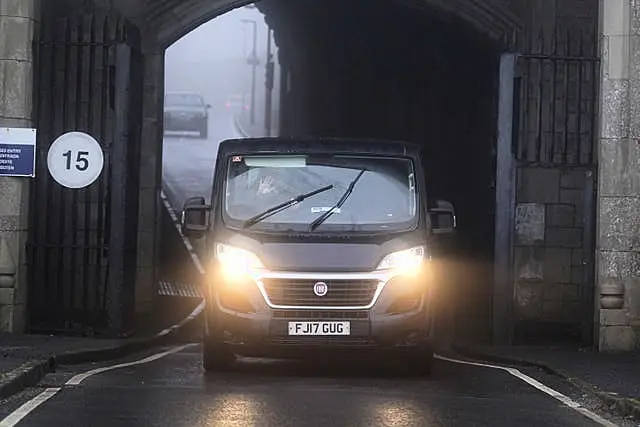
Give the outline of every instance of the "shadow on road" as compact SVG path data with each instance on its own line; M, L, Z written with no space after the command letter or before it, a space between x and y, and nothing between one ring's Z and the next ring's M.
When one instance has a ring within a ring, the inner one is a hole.
M408 370L401 360L372 360L370 355L365 355L358 358L354 357L344 358L340 360L330 360L306 359L302 360L292 359L268 359L238 358L235 364L224 372L209 373L204 376L206 380L213 379L220 381L221 379L258 381L268 379L272 380L297 378L340 379L356 379L407 380L424 381L424 377L419 376ZM362 360L363 356L370 360Z

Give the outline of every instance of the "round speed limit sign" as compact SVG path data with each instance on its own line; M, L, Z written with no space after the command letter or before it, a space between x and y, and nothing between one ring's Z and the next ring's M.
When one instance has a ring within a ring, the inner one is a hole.
M51 146L48 152L47 162L49 171L54 180L64 187L76 189L87 187L95 181L101 173L104 165L104 158L101 146L94 138L87 134L80 132L70 132L62 135L55 140Z

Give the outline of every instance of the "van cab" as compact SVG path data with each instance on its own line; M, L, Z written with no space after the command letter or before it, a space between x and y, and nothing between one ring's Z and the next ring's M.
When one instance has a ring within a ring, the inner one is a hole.
M452 205L441 200L430 204L418 147L407 142L318 138L278 138L229 139L220 144L209 206L204 204L204 197L188 200L183 209L182 228L186 237L204 240L207 275L202 285L206 300L205 328L203 342L203 366L206 371L226 369L237 355L253 357L301 357L350 351L402 356L415 372L429 374L433 357L433 282L430 273L433 236L440 233L454 233L455 215Z

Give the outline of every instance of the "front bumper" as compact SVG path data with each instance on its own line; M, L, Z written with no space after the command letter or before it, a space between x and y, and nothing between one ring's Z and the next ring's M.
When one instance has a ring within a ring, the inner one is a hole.
M366 273L362 274L324 274L268 273L267 276L230 283L218 276L207 288L207 324L205 338L231 347L235 353L247 356L295 357L322 352L335 352L371 350L386 351L411 350L429 345L432 319L432 288L423 277L408 277ZM340 335L292 335L289 330L290 322L340 322L341 328L348 321L349 334ZM313 294L312 287L316 281L326 282L329 288L340 281L339 293L320 298ZM369 298L345 290L350 283L362 283L363 280L376 281ZM298 287L289 289L289 295L296 295L293 301L265 285L270 280L276 279L282 283L295 283ZM303 290L307 281L308 293Z

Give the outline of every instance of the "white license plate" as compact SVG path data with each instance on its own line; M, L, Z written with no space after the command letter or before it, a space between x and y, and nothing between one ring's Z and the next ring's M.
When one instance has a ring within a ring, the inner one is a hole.
M301 335L324 336L336 335L341 336L350 335L350 322L346 321L330 321L326 322L288 322L288 331L289 335Z

